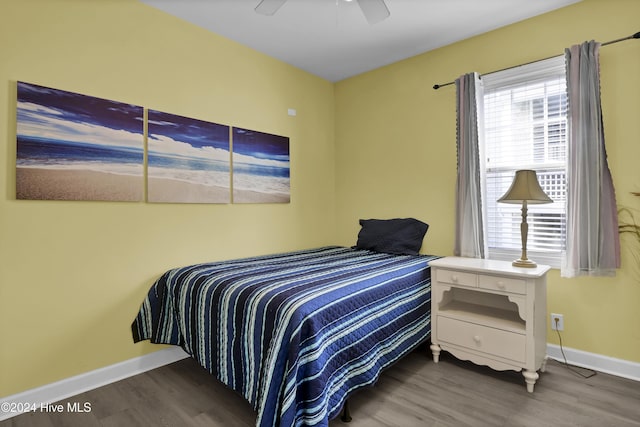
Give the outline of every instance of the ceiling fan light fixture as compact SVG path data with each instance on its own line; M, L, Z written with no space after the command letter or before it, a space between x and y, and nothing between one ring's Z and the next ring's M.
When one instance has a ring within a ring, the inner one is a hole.
M375 24L380 22L384 20L390 16L390 12L385 3L384 0L358 0L358 3L365 17L369 24Z
M261 0L259 4L254 8L255 12L262 15L271 16L275 14L279 9L287 0Z
M390 12L386 5L384 0L357 0L358 3L366 19L369 24L375 24L382 21L390 16ZM275 14L287 0L261 0L259 4L254 9L256 13L263 15L271 16ZM343 1L350 2L354 0L345 0Z

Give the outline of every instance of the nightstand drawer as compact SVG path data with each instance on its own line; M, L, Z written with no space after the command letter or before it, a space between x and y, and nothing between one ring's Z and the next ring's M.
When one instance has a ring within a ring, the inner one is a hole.
M443 316L438 316L436 333L438 341L443 344L447 342L459 346L497 356L518 362L524 362L525 358L526 344L526 340L525 335L484 326L454 319Z
M512 293L525 294L526 292L526 281L522 279L507 278L503 277L488 275L479 275L478 278L479 287L483 289L504 291Z
M477 275L475 274L453 270L441 269L437 269L437 281L440 282L456 285L461 285L473 287L477 287Z

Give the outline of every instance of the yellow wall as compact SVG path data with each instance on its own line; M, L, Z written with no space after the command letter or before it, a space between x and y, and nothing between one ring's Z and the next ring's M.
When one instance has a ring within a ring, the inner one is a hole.
M0 8L0 396L6 396L157 350L158 346L131 343L130 325L153 279L170 267L203 261L331 244L335 220L334 105L333 84L170 16L134 0L87 1L69 0L2 0ZM262 205L199 205L15 200L15 122L16 80L129 103L189 117L289 136L291 155L291 204ZM287 115L287 108L296 108L297 117Z
M430 224L422 252L447 255L453 252L454 202L456 159L455 85L433 90L433 84L448 82L467 72L474 71L483 73L560 54L570 45L593 39L604 42L633 34L639 30L640 3L636 0L585 0L580 3L476 37L340 82L336 86L336 142L338 242L349 244L357 230L357 219L363 217L416 216ZM558 270L551 271L548 286L548 311L564 314L563 345L573 348L640 363L640 268L630 249L633 242L623 238L623 266L616 278L561 279ZM601 90L609 161L616 187L619 205L640 209L640 201L629 194L640 189L638 162L640 154L640 41L628 41L601 48ZM549 331L548 341L558 344L557 336Z

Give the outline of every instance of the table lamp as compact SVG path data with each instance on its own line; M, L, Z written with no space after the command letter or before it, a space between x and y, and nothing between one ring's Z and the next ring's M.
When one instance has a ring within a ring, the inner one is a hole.
M528 232L527 215L527 204L541 204L553 202L544 192L541 188L534 170L518 170L510 187L506 193L496 201L501 203L518 204L522 204L522 217L521 230L522 252L521 257L513 261L512 265L517 267L534 268L537 264L533 261L527 258L527 236Z

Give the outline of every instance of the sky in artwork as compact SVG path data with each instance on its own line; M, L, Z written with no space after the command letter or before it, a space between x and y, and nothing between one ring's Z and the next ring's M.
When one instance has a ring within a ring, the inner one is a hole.
M88 144L142 149L143 119L143 108L134 105L41 86L28 83L18 82L17 123L17 135L43 140L73 142Z
M210 160L229 161L229 126L153 110L148 110L148 139L149 151L157 155L207 159Z

